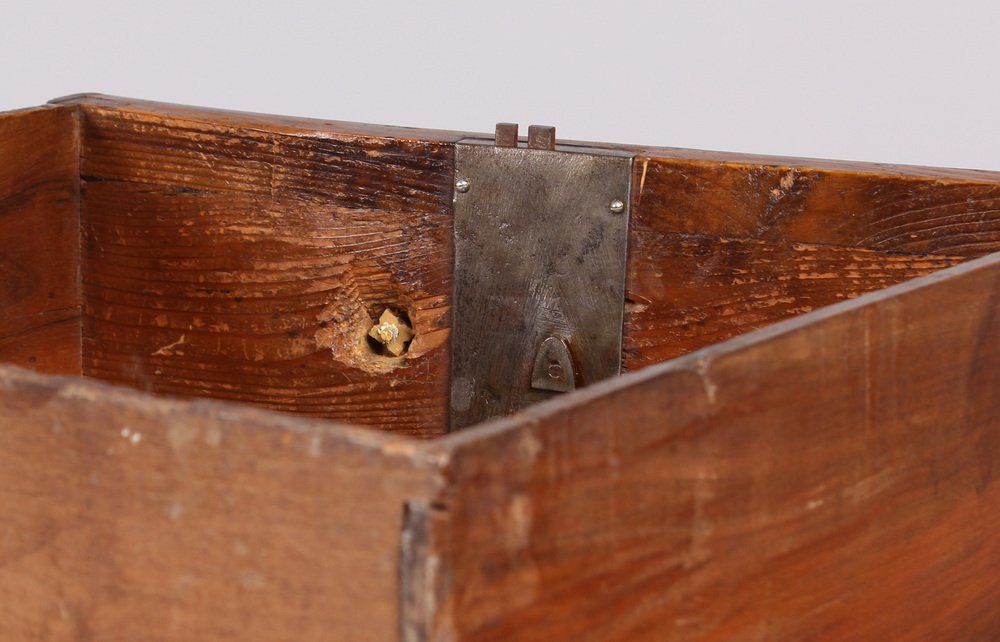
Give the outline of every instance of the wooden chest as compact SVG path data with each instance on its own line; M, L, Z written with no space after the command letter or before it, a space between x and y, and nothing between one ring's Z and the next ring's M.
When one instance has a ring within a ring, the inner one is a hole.
M313 640L435 642L662 640L993 640L1000 634L1000 257L1000 180L998 173L772 158L671 149L556 142L547 128L532 130L530 146L508 125L492 136L242 114L87 95L0 116L0 362L0 461L0 640Z

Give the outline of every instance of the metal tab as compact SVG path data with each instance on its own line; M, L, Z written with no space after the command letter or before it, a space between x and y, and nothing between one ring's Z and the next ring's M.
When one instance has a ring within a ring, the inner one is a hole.
M518 147L518 124L514 123L497 123L495 130L495 142L496 146L514 148Z
M466 140L456 144L456 183L465 187L455 192L455 288L453 301L451 429L457 429L510 413L555 395L620 373L631 155L593 148L557 146L549 128L530 128L537 147L497 146L494 141ZM509 144L509 135L496 137L499 144Z
M533 149L552 151L555 150L555 128L550 126L543 126L533 125L529 127L528 142L528 148Z

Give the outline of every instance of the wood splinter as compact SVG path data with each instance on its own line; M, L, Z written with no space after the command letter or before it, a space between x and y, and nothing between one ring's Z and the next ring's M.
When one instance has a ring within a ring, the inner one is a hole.
M369 336L384 346L391 355L398 357L404 353L409 342L414 336L414 332L408 323L387 308L381 315L378 322L369 331Z

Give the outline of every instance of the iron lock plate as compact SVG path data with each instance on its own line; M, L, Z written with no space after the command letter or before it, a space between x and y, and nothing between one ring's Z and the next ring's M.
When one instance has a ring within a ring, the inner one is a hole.
M631 168L632 155L608 150L551 145L551 149L495 146L491 140L463 140L456 145L456 188L454 206L455 275L453 320L450 421L452 431L510 413L552 396L620 373Z

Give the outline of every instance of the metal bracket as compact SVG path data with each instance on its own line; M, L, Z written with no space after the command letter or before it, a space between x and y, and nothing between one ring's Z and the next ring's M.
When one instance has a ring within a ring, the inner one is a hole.
M596 148L556 145L554 128L531 126L526 147L517 136L517 125L499 124L495 140L467 139L456 144L456 183L454 208L455 288L453 300L451 430L512 413L528 405L620 373L631 154Z

